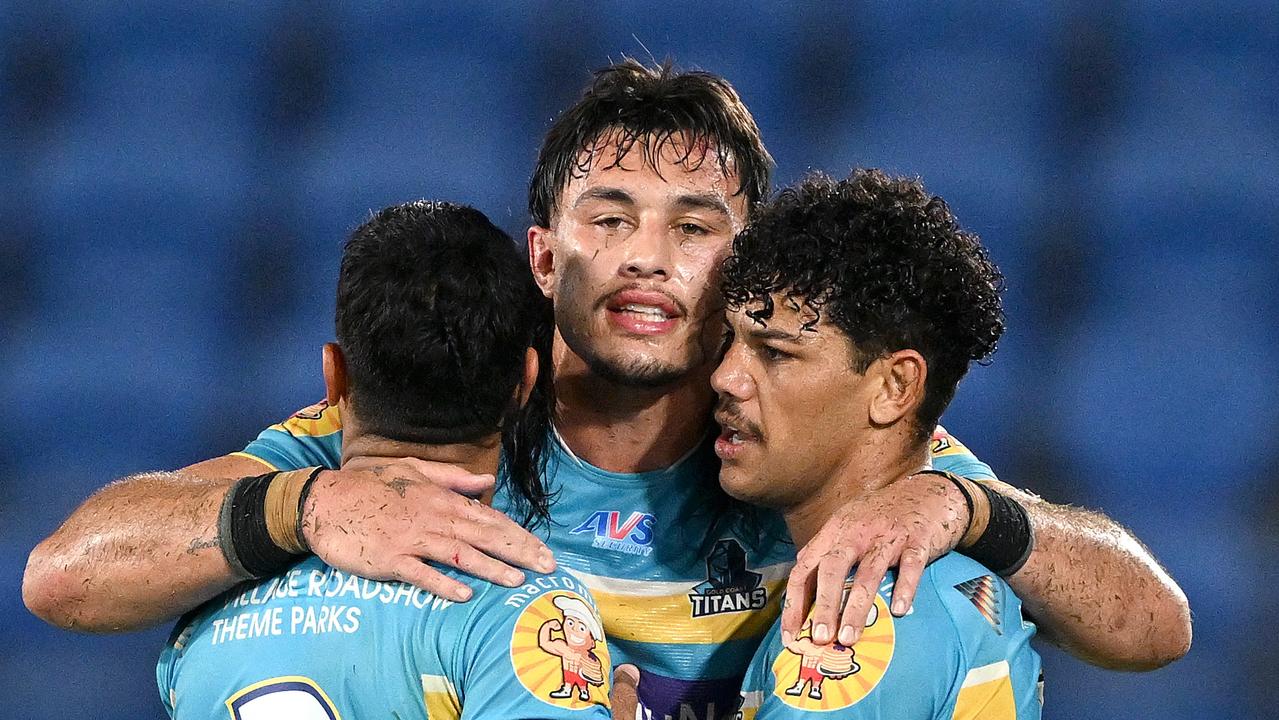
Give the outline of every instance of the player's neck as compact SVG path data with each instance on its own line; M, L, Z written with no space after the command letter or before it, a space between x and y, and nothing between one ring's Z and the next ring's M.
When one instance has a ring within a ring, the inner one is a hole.
M703 440L710 424L714 395L708 382L713 366L698 369L673 384L657 388L639 388L610 381L591 371L584 361L565 347L557 337L555 359L556 429L573 453L586 462L610 472L637 473L669 467L685 456Z
M342 457L343 466L354 459L383 458L387 459L412 458L455 465L475 474L496 474L499 465L501 447L499 434L471 443L431 444L398 441L373 434L360 432L344 414Z
M870 438L851 449L849 456L830 479L815 486L816 490L799 503L781 511L796 547L803 547L843 505L854 499L903 479L925 467L928 461L928 445L907 439L902 442L894 442L888 438Z

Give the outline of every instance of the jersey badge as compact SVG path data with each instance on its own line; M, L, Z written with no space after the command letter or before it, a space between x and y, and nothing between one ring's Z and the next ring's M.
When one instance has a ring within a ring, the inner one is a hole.
M852 706L866 697L881 681L891 661L895 646L895 633L893 619L882 597L877 594L868 614L866 628L861 638L851 648L836 642L826 645L818 645L811 640L811 619L805 623L797 637L786 643L773 664L775 682L774 695L790 706L801 710L822 712L839 710Z
M697 618L717 614L759 610L767 604L768 595L767 588L761 584L762 574L747 569L746 552L738 541L730 538L718 540L706 560L707 580L695 586L688 596L692 606L692 617Z
M997 634L1002 635L1002 631L1000 607L1000 596L993 577L989 575L985 575L960 583L953 587L971 602L986 621L990 624Z
M515 673L521 684L535 697L553 706L574 710L596 705L608 706L610 657L597 611L583 596L566 590L542 594L526 606L516 622L511 641L511 658Z

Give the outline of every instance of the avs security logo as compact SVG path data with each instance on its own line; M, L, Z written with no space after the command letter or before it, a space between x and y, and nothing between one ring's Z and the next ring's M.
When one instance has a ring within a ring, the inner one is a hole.
M692 604L692 616L696 618L711 615L762 609L767 602L767 588L761 585L761 574L747 569L746 554L740 543L733 539L720 539L715 545L707 559L707 581L696 586L688 596Z
M571 531L572 535L593 533L592 547L618 551L634 555L649 556L653 549L655 517L650 513L631 512L626 520L622 521L620 511L596 511L585 521Z

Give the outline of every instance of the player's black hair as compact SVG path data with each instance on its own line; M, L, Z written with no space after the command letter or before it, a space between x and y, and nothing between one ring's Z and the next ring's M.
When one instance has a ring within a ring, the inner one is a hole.
M419 201L384 208L352 233L345 245L337 284L336 338L346 360L351 405L366 431L392 440L428 444L470 442L501 431L505 476L526 522L546 517L548 498L541 477L553 403L550 366L551 312L514 241L476 209L451 203ZM523 409L512 397L524 374L526 349L538 350L540 367L537 384Z
M670 61L651 67L630 58L597 71L580 100L557 118L544 140L530 184L529 208L534 224L549 228L560 194L574 176L586 173L597 161L617 165L638 145L646 162L652 164L674 138L683 154L681 159L698 166L711 151L725 174L733 168L741 179L737 194L745 194L749 208L767 197L773 160L763 144L758 125L728 80L706 71L677 71ZM617 141L616 152L597 158L597 143L609 135Z
M1004 279L976 235L962 230L944 200L928 193L917 179L890 176L878 170L859 170L839 182L820 174L811 175L764 206L735 241L723 274L723 291L729 307L737 310L756 302L761 306L746 313L760 323L772 317L774 292L816 313L810 329L824 316L851 340L855 370L863 373L875 359L904 348L917 350L927 362L926 393L915 418L921 438L931 434L971 361L984 361L994 352L1004 329L1001 295Z

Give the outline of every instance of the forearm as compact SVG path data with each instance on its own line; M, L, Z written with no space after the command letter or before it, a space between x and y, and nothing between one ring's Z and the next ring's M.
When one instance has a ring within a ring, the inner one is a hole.
M1152 670L1180 658L1188 651L1191 640L1191 617L1185 594L1149 552L1130 532L1105 516L1077 508L1052 504L1002 483L988 483L998 491L1021 502L1029 514L1035 535L1035 548L1023 568L1007 579L1049 640L1092 664L1112 669Z
M222 500L235 477L262 472L262 466L245 458L228 457L205 462L177 472L138 475L113 483L91 496L49 537L31 552L23 581L23 600L32 612L48 622L67 629L104 633L136 630L160 623L195 607L238 582L218 546L217 523Z

